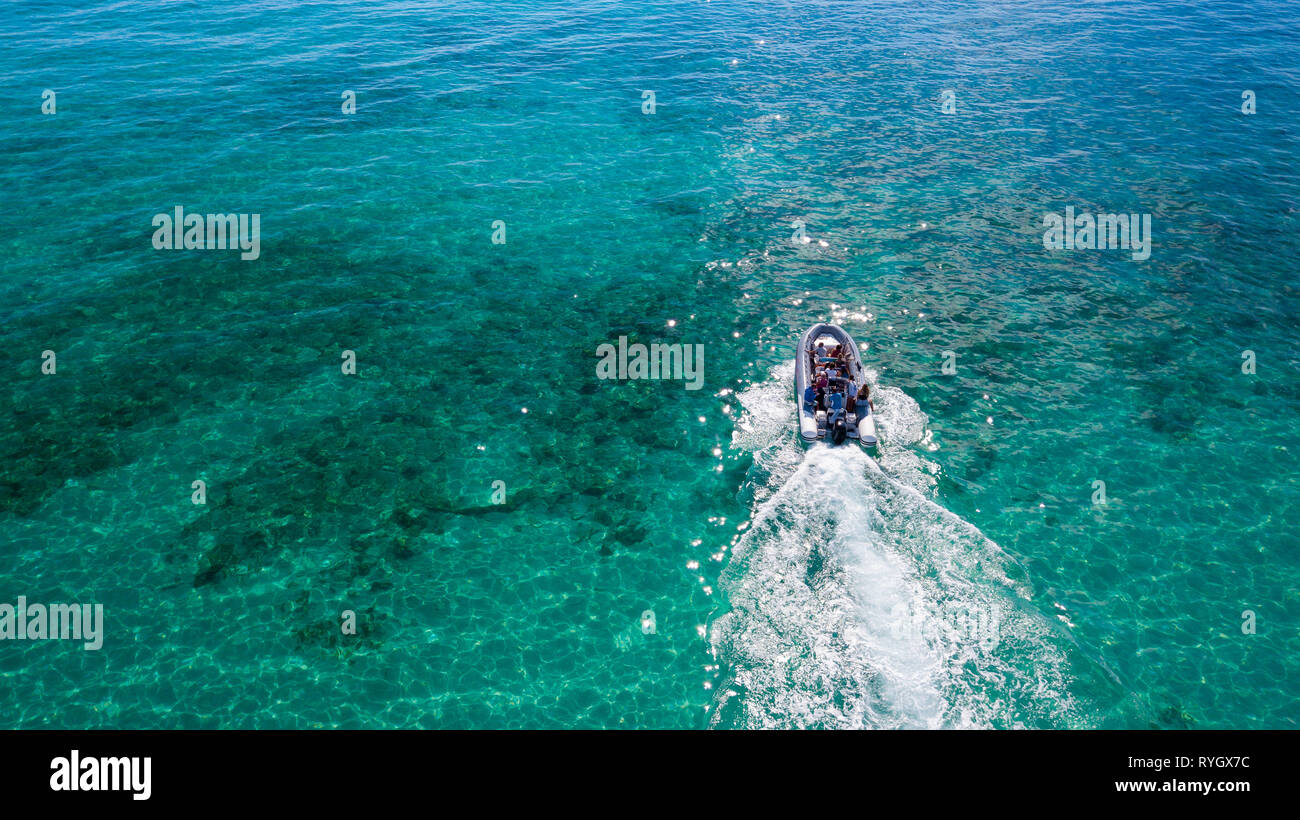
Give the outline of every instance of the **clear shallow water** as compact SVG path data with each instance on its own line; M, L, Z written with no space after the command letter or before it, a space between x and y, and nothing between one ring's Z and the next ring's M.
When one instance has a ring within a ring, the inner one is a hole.
M1297 25L1294 5L1085 4L1062 8L977 4L253 4L159 12L151 3L7 5L3 12L0 336L11 358L0 430L0 599L103 602L109 631L99 653L60 643L0 644L0 714L18 727L1102 726L1295 727L1300 608L1294 445L1297 414ZM834 316L868 346L886 439L879 458L793 446L785 367L799 331ZM262 257L153 251L150 218L179 204L196 211L262 213ZM595 380L595 347L619 337L706 344L706 387ZM1152 256L1042 249L1042 215L1065 209L1152 214ZM989 649L928 621L909 631L905 611L997 613L997 644ZM466 354L516 337L531 350L523 359ZM364 635L345 641L333 628L342 608L360 612ZM210 483L206 508L188 502L194 478ZM341 350L357 350L358 375L339 374ZM58 375L39 375L43 349L58 351ZM40 115L42 89L57 90L58 114ZM1257 92L1258 114L1239 113L1244 88ZM342 90L357 91L357 114L340 113ZM943 89L955 89L957 114L939 113ZM1258 613L1258 635L1240 633L1245 609ZM791 243L792 221L805 221L810 243ZM956 375L941 374L942 351L958 353ZM1239 371L1245 349L1258 354L1257 375ZM1106 481L1108 504L1092 505L1093 480ZM491 244L493 220L507 223L507 244ZM505 481L508 503L492 505L492 482Z

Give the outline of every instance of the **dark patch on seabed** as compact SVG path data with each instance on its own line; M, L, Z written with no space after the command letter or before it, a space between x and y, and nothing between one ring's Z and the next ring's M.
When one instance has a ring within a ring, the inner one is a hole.
M1151 729L1189 729L1194 728L1195 720L1183 710L1181 706L1171 705L1160 711L1156 720L1149 725Z
M176 421L185 389L182 378L147 358L125 356L115 360L107 372L86 374L76 379L36 375L22 384L11 409L12 419L0 435L0 512L30 517L52 493L65 485L69 479L83 478L130 463L137 455L128 451L118 434L132 429L168 425Z
M295 650L299 652L334 656L351 662L360 653L382 648L384 635L389 631L389 617L377 611L377 607L373 605L364 609L351 611L354 620L348 632L344 630L345 622L341 614L330 614L318 619L311 618L311 594L305 590L292 602L282 607L286 616L296 622L307 622L292 631Z

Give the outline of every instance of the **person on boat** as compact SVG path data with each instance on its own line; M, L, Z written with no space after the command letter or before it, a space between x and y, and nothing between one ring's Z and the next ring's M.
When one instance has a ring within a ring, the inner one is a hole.
M834 391L839 397L840 407L844 407L844 400L848 397L849 385L848 380L836 373L828 378L829 385L828 391Z
M832 422L836 416L842 412L844 408L844 401L845 397L838 387L832 392L828 393L827 398L827 420L828 424Z
M825 345L820 341L818 341L815 352L815 358L819 360L827 356Z
M803 398L806 408L814 412L819 400L818 392L815 386L810 383L805 389Z
M861 386L857 395L855 404L865 402L868 408L874 413L874 405L870 398L869 389L868 385L864 382Z

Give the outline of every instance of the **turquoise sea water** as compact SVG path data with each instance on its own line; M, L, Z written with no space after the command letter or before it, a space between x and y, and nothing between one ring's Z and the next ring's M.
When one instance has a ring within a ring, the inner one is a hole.
M7 727L431 727L1042 726L1297 728L1300 643L1300 495L1295 482L1300 390L1300 134L1300 16L1294 3L710 3L119 3L9 3L0 12L0 340L7 357L0 406L0 601L100 602L106 610L102 650L67 642L0 642L0 725ZM820 318L839 320L865 346L884 440L878 454L796 445L790 383L797 334ZM674 381L597 381L596 347L619 339L706 345L704 390ZM198 213L260 213L261 253L153 250L151 218L179 206ZM1065 210L1151 214L1152 255L1043 248L1043 216ZM357 612L360 635L339 632L343 609ZM208 504L190 503L194 480L207 481ZM342 351L356 351L357 374L341 373ZM41 373L42 351L56 351L57 373ZM56 114L41 113L43 90L55 91Z

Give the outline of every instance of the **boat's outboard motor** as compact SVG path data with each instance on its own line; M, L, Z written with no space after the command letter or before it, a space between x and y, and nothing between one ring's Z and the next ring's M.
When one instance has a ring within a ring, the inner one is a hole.
M830 429L830 437L833 443L838 445L843 443L847 435L847 425L842 412L836 414Z

